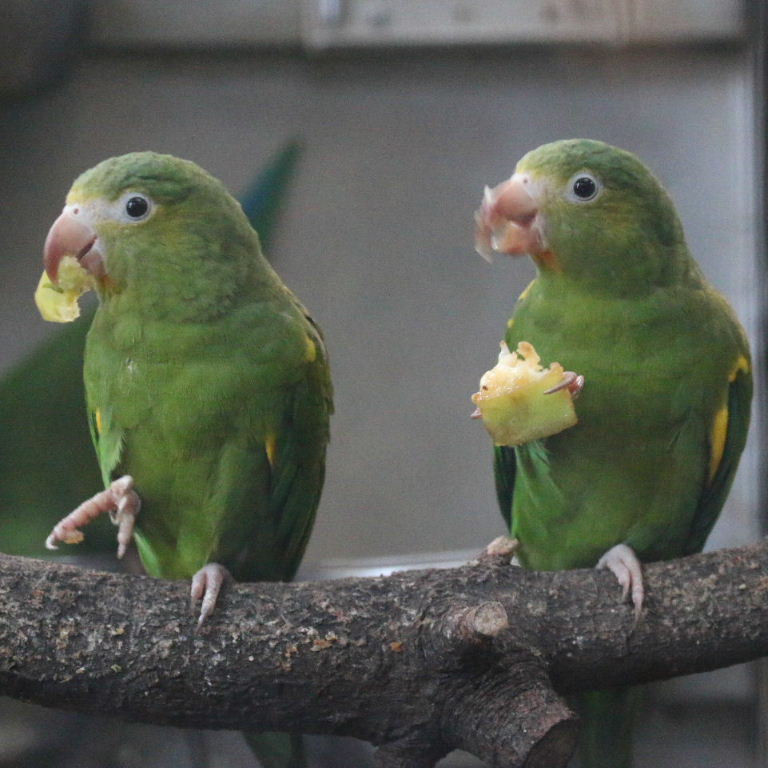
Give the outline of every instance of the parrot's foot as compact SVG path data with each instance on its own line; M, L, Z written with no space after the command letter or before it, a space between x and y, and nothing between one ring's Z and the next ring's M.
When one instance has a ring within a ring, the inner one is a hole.
M641 564L634 551L628 545L620 544L611 548L601 557L596 566L597 569L608 569L613 572L622 588L622 602L630 595L634 608L635 622L637 622L642 610L644 598L644 588Z
M81 529L101 514L108 512L112 520L118 527L118 546L117 557L122 558L131 539L136 517L141 507L141 500L134 488L134 482L132 476L124 475L112 483L110 487L88 499L56 524L44 545L49 549L58 549L57 542L72 544L81 542L84 537Z
M561 382L557 385L545 391L544 394L551 394L564 389L568 390L573 398L578 397L584 387L585 377L574 372L570 371L565 371Z
M485 549L484 554L489 557L513 557L519 547L519 540L515 538L511 538L507 536L499 536L489 543Z
M195 573L191 583L191 608L194 613L197 601L202 600L197 626L198 630L214 610L220 592L226 580L232 580L232 576L225 567L217 563L209 563Z

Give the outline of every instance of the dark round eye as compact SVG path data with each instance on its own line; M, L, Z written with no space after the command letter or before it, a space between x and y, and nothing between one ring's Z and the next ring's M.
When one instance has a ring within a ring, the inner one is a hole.
M127 215L132 219L140 219L146 216L149 210L149 202L146 198L137 195L129 198L125 204L125 210Z
M579 200L589 200L595 197L598 191L597 184L594 179L588 176L580 176L574 180L572 187L573 193Z

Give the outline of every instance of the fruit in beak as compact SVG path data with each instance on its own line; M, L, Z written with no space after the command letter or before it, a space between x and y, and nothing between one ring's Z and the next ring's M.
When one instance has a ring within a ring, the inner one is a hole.
M475 248L488 261L494 252L504 253L509 255L526 254L535 255L545 250L543 236L541 232L538 206L536 200L535 183L527 173L515 173L512 177L492 189L486 186L481 207L475 214Z
M74 256L82 267L94 277L99 278L105 275L103 255L98 246L98 238L81 206L68 204L49 230L45 243L43 259L45 270L52 283L58 284L60 263L65 256Z
M35 301L44 320L55 322L71 322L80 315L79 299L82 294L95 287L95 281L105 276L103 255L99 247L98 237L81 206L68 204L50 229L44 245L44 270L35 293Z

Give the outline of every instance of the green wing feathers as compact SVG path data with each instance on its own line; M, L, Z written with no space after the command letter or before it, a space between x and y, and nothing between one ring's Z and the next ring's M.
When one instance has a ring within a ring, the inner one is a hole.
M739 360L729 382L727 404L716 416L712 431L711 446L714 455L710 478L700 500L693 522L690 535L682 554L691 554L701 551L724 503L731 486L738 464L739 459L746 442L750 417L753 386L749 362L745 356Z
M497 498L502 517L506 524L508 531L511 531L512 523L512 507L516 470L515 448L508 446L494 446L494 475Z
M325 464L325 449L328 439L328 418L332 409L330 380L322 342L318 339L318 360L309 368L307 377L296 387L284 425L279 434L275 446L274 462L271 466L270 515L279 521L277 534L283 554L282 580L293 578L309 539L324 480Z

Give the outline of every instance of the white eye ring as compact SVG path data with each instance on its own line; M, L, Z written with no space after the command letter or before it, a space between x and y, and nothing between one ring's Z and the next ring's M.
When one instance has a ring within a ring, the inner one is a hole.
M600 194L603 188L602 184L595 176L584 170L573 175L567 183L565 193L566 198L572 202L579 203L586 203L594 201Z
M152 214L154 206L152 200L144 194L138 193L128 193L120 200L120 214L123 219L128 222L136 223L144 221Z

